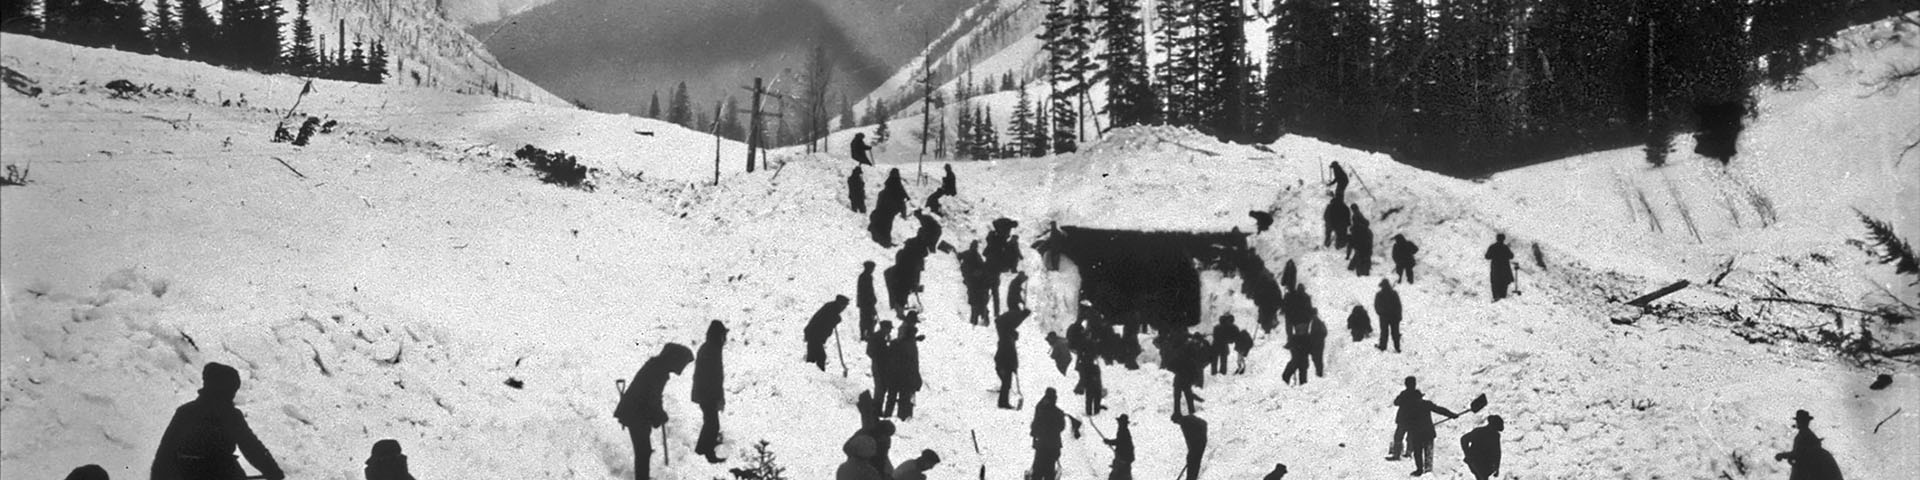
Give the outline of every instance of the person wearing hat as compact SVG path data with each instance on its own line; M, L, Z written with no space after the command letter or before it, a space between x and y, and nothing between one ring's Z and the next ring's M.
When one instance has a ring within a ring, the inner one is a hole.
M1486 418L1486 424L1473 430L1462 436L1460 440L1465 462L1476 480L1486 480L1491 476L1497 476L1500 470L1501 456L1501 449L1500 445L1501 433L1504 429L1504 420L1498 415L1492 415Z
M827 358L824 346L826 341L836 333L836 327L842 320L841 314L848 305L849 299L842 295L836 295L835 299L824 304L811 318L803 330L804 339L806 344L806 352L803 358L805 362L815 364L821 371L825 371L825 366Z
M1108 480L1131 480L1131 466L1135 458L1134 446L1130 428L1130 420L1128 415L1120 414L1116 421L1116 434L1112 439L1103 440L1115 452Z
M917 393L923 386L918 345L925 337L918 332L918 311L909 311L903 320L896 336L886 349L890 364L886 368L886 399L883 404L882 411L883 416L895 416L903 421L911 419L914 415L915 399Z
M376 442L373 446L364 471L367 480L415 480L408 470L407 457L403 454L401 446L395 439L384 439Z
M951 196L957 196L957 178L952 168L952 164L950 163L944 166L944 175L939 191Z
M847 454L847 459L836 469L835 480L886 480L874 467L871 460L877 450L876 441L872 438L863 433L858 433L843 443L843 453Z
M1483 257L1489 262L1489 278L1492 301L1497 301L1507 296L1509 287L1515 280L1512 261L1514 255L1506 243L1504 234L1496 234L1496 241L1489 246Z
M629 387L624 391L614 413L614 417L628 430L635 452L635 480L645 480L649 478L650 457L652 450L650 434L653 428L664 426L669 419L662 402L664 387L671 375L680 375L694 359L692 351L686 346L675 343L666 343L660 352L648 360L637 370Z
M1275 468L1265 476L1264 475L1263 480L1283 480L1288 472L1286 465L1282 463L1276 463Z
M1424 395L1417 387L1417 379L1413 376L1407 376L1404 380L1405 387L1393 400L1392 404L1396 406L1395 428L1387 457L1387 461L1397 461L1401 459L1404 449L1405 441L1409 428L1413 423L1426 420L1425 416L1418 411L1410 407Z
M1238 336L1240 330L1235 324L1235 319L1230 313L1221 315L1213 330L1212 351L1207 352L1211 358L1210 367L1210 374L1221 375L1227 374L1230 356L1232 349L1232 343Z
M870 151L872 147L866 142L864 133L856 133L849 145L849 149L852 157L858 164L872 166L874 164L870 158Z
M1843 478L1835 459L1822 445L1822 439L1815 435L1810 428L1810 423L1813 418L1807 410L1797 410L1794 419L1797 431L1792 451L1779 453L1774 457L1776 461L1784 460L1789 462L1791 466L1789 480L1839 480Z
M856 165L851 171L847 179L849 205L852 211L856 213L867 213L866 196L864 178L862 168Z
M861 340L866 343L865 351L870 361L870 371L874 386L872 390L875 399L883 405L889 397L890 390L888 386L891 376L887 369L891 359L888 349L893 336L893 321L880 321L875 329ZM877 411L880 416L890 416L891 412L886 409L882 408Z
M893 480L926 480L925 472L938 465L941 460L937 453L930 449L924 449L917 458L907 460L901 463L894 471L892 476Z
M1398 280L1404 283L1412 283L1414 279L1413 269L1416 263L1415 255L1419 252L1419 247L1401 234L1397 234L1393 237L1394 243L1391 252L1391 257L1394 262L1394 273Z
M1170 419L1180 427L1187 447L1186 461L1185 465L1186 479L1191 480L1199 480L1202 462L1208 441L1208 424L1205 420L1191 413L1184 415L1177 413L1172 414Z
M251 429L245 417L233 403L241 384L241 379L237 370L224 364L209 362L203 367L201 388L197 398L178 407L163 434L150 471L153 480L238 480L247 476L232 453L237 448L248 462L268 480L282 480L285 476L270 452Z
M1401 333L1400 326L1403 312L1400 296L1388 280L1382 279L1379 284L1380 289L1376 294L1374 300L1374 314L1378 316L1379 327L1379 337L1376 348L1382 351L1386 350L1390 341L1394 352L1401 353Z
M715 450L719 444L720 430L719 412L725 409L724 371L723 350L729 330L720 320L712 320L707 331L705 343L701 344L695 363L690 398L702 410L702 426L693 452L704 456L710 463L721 463L724 459L717 457Z
M878 321L877 312L877 294L874 286L873 273L876 266L875 262L869 260L862 263L862 273L858 276L856 288L856 299L855 303L859 314L859 325L862 339L870 334Z
M1416 392L1412 399L1400 404L1400 415L1403 421L1411 421L1402 425L1406 430L1406 450L1413 458L1417 468L1410 475L1419 476L1432 471L1432 455L1437 434L1431 414L1437 413L1456 419L1459 415L1424 398L1424 394Z
M1030 436L1033 440L1034 460L1031 469L1031 480L1054 480L1058 478L1057 466L1063 446L1060 435L1066 428L1066 415L1057 406L1057 394L1054 388L1048 387L1037 405L1030 428Z

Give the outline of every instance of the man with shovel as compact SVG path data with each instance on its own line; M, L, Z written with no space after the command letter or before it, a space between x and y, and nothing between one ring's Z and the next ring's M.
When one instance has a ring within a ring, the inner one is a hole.
M649 435L654 427L664 427L669 418L662 404L662 393L670 375L679 375L694 358L694 354L688 347L675 343L668 343L662 347L661 352L648 360L636 373L630 387L621 391L621 398L613 415L628 430L635 449L635 480L648 480L652 447ZM665 433L663 429L663 447Z
M1060 436L1066 425L1066 415L1057 406L1057 392L1052 388L1048 388L1036 408L1030 430L1030 435L1033 440L1034 462L1031 468L1030 480L1057 480L1058 473L1056 469L1063 445Z
M1407 449L1415 459L1416 469L1411 475L1418 476L1432 471L1433 442L1437 435L1435 428L1438 424L1456 418L1460 415L1426 400L1423 395L1414 395L1413 399L1401 406L1403 414L1419 420L1407 426L1408 432ZM1484 394L1476 397L1471 403L1468 412L1478 412L1486 406L1487 400ZM1432 423L1430 413L1438 413L1447 416L1446 420ZM1413 409L1411 415L1406 413L1407 409Z
M1103 442L1114 450L1114 458L1108 480L1131 480L1131 466L1135 458L1134 451L1134 446L1131 433L1129 415L1121 414L1117 419L1117 433L1112 439L1103 439Z

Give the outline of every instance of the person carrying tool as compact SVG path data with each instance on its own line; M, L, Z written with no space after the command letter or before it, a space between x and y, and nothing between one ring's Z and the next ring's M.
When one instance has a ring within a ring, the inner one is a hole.
M1106 439L1102 441L1114 450L1114 458L1108 480L1132 480L1131 466L1135 458L1134 446L1130 429L1130 420L1128 415L1120 414L1116 421L1117 427L1116 435L1111 439Z
M1186 465L1185 463L1186 480L1199 480L1202 461L1207 444L1208 425L1206 421L1192 414L1182 415L1175 413L1169 418L1180 427L1187 446Z
M1030 430L1030 435L1033 439L1034 459L1031 469L1031 480L1057 480L1058 474L1056 467L1061 454L1062 442L1060 436L1066 425L1066 416L1057 406L1057 394L1053 388L1048 388L1036 408Z
M1439 413L1451 419L1459 415L1424 398L1423 394L1416 392L1412 399L1400 404L1400 412L1399 417L1407 431L1407 451L1414 459L1417 468L1410 475L1419 476L1432 471L1433 443L1437 435L1431 413Z
M1794 418L1797 433L1794 440L1792 451L1779 453L1773 458L1777 461L1784 460L1791 463L1790 480L1841 480L1842 476L1837 463L1830 452L1823 448L1821 439L1811 431L1810 424L1813 418L1807 410L1798 410Z
M652 448L650 436L652 429L665 426L669 418L662 404L662 393L670 375L679 375L695 358L691 349L677 343L669 343L637 370L630 387L624 390L613 416L628 430L635 452L635 480L645 480L649 478L650 459Z

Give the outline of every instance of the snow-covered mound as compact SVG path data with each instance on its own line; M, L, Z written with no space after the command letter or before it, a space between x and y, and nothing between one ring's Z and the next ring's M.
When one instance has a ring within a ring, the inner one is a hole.
M0 161L32 166L32 185L0 189L0 475L42 479L93 462L122 477L142 475L171 407L192 397L203 362L227 362L245 372L239 405L293 478L354 479L373 440L399 438L419 478L631 478L628 438L612 418L613 386L667 342L695 343L715 318L731 325L723 455L767 439L791 478L827 478L842 458L839 443L859 425L851 401L870 381L858 342L823 372L801 363L800 327L821 303L852 292L861 260L890 264L893 253L865 241L865 217L846 210L843 187L851 162L835 156L792 157L773 171L725 175L719 186L704 185L713 139L650 121L412 88L320 83L299 109L346 120L345 128L303 148L265 141L298 89L297 79L244 74L6 36L0 62L47 89L40 98L0 91ZM1205 478L1254 478L1282 461L1303 478L1398 478L1411 464L1381 460L1393 428L1390 401L1406 375L1418 375L1428 396L1456 410L1481 392L1493 400L1486 410L1440 426L1437 476L1465 477L1453 439L1493 413L1507 418L1504 478L1783 478L1794 409L1813 411L1815 428L1852 478L1899 478L1920 469L1920 377L1904 363L1864 368L1798 343L1753 344L1713 318L1612 325L1606 290L1638 290L1684 268L1666 256L1631 257L1646 245L1580 243L1578 236L1619 235L1608 222L1537 222L1542 207L1498 181L1473 183L1413 169L1379 156L1292 136L1263 147L1225 145L1182 130L1132 127L1059 158L952 163L961 184L944 222L948 242L964 246L998 216L1021 220L1020 236L1032 240L1048 221L1114 228L1254 231L1246 210L1275 211L1275 227L1248 239L1272 269L1292 258L1332 328L1354 304L1367 304L1387 263L1377 247L1374 277L1347 274L1341 253L1319 248L1323 165L1336 160L1356 173L1348 198L1368 213L1379 240L1401 233L1423 245L1418 283L1399 286L1407 306L1405 354L1380 353L1367 342L1329 341L1326 377L1293 388L1277 379L1287 355L1273 336L1258 339L1246 375L1209 378L1200 414L1214 424ZM932 447L946 459L940 475L1015 479L1030 461L1029 412L994 409L993 331L965 325L965 297L953 258L937 254L927 262L920 415L901 424L892 457ZM1171 375L1148 362L1139 370L1107 369L1110 412L1091 420L1110 432L1114 413L1134 418L1140 477L1172 475L1184 453L1165 398ZM1029 405L1050 386L1071 406L1073 377L1053 371L1041 338L1072 320L1078 282L1071 271L1048 272L1028 253L1029 300L1037 315L1021 337L1021 386ZM594 194L540 184L503 157L521 142L577 154L606 169L646 172L640 179L606 174ZM665 390L671 422L657 479L710 479L728 474L691 453L698 417L681 376ZM1506 232L1522 256L1520 296L1487 304L1483 250L1495 232ZM1067 441L1062 478L1099 478L1112 455L1092 435ZM1235 278L1207 275L1206 314L1255 318ZM137 73L160 86L199 92L117 99L96 84ZM935 187L943 163L928 163L926 182L899 163L916 203ZM1869 391L1870 374L1892 370L1893 387ZM739 164L738 145L723 142L723 165ZM219 106L245 93L248 108Z

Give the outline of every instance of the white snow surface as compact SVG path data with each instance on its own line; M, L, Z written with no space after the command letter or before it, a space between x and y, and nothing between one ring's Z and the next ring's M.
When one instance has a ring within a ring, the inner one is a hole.
M171 407L192 398L202 363L219 360L244 372L239 406L293 478L355 479L373 440L400 439L418 478L631 478L629 443L613 418L613 379L624 379L665 342L698 343L710 319L731 325L723 452L737 457L755 440L768 439L790 478L828 478L858 422L851 400L868 384L863 348L847 342L846 376L801 364L800 327L835 294L851 296L860 261L891 262L844 203L845 158L785 155L781 168L749 174L729 170L710 187L713 138L653 121L410 88L320 82L299 110L345 120L345 127L305 148L266 142L299 81L5 35L0 63L38 82L47 95L0 92L0 160L32 168L31 185L0 190L0 479L45 478L94 462L120 477L143 476ZM1029 241L1047 222L1115 228L1252 232L1246 210L1274 210L1276 228L1249 238L1274 271L1292 258L1334 330L1350 306L1369 302L1378 279L1346 273L1340 253L1318 248L1324 162L1338 161L1357 173L1349 198L1370 213L1377 236L1376 272L1388 271L1384 239L1402 233L1423 245L1419 283L1400 286L1407 308L1405 354L1383 354L1366 343L1329 342L1327 377L1296 388L1277 381L1287 355L1272 336L1258 340L1245 375L1209 378L1200 414L1214 425L1205 478L1254 478L1283 461L1300 478L1401 478L1412 465L1382 460L1401 377L1417 374L1428 396L1455 410L1483 392L1491 406L1439 427L1438 478L1468 478L1455 439L1490 414L1506 417L1504 478L1784 478L1794 409L1811 410L1815 427L1850 478L1910 478L1920 465L1920 377L1910 363L1857 362L1802 343L1748 343L1717 318L1644 318L1623 327L1608 296L1635 295L1681 277L1701 285L1662 304L1750 307L1748 289L1764 281L1829 288L1830 300L1853 304L1890 270L1847 243L1866 234L1845 220L1798 228L1843 205L1878 213L1911 194L1914 176L1892 179L1864 164L1844 199L1792 201L1778 191L1808 183L1777 178L1799 154L1784 148L1810 134L1852 132L1861 140L1823 142L1835 162L1874 157L1910 123L1911 85L1890 95L1860 97L1849 85L1767 95L1749 141L1755 164L1734 169L1777 203L1778 225L1712 225L1698 241L1620 219L1612 184L1583 181L1627 153L1602 153L1472 183L1414 169L1380 156L1293 136L1257 150L1166 127L1122 129L1070 156L953 164L961 184L945 221L947 241L963 246L996 217L1016 218ZM993 409L992 331L964 325L964 294L953 258L936 254L927 265L920 416L902 423L892 458L933 447L946 459L935 476L1017 479L1031 458L1027 412ZM1172 476L1185 449L1167 415L1168 374L1149 361L1139 370L1107 369L1110 412L1092 420L1111 433L1113 413L1131 414L1140 451L1136 476ZM1030 303L1037 313L1020 340L1023 388L1029 408L1047 386L1077 415L1072 378L1052 371L1041 338L1071 321L1075 277L1043 270L1029 251ZM691 453L699 416L681 376L668 384L668 458L654 458L658 479L704 479L727 476ZM540 184L505 158L524 143L573 153L606 170L593 193ZM1487 304L1483 249L1496 231L1508 234L1522 260L1520 296ZM1111 457L1089 430L1066 444L1062 478L1102 477ZM198 95L113 99L98 84L133 75ZM1721 286L1704 285L1713 271L1686 253L1758 252ZM1250 300L1230 294L1206 298L1205 311L1254 318ZM1759 322L1831 324L1830 314L1779 307ZM916 203L937 184L934 161L923 184L906 159L882 157L906 173ZM1705 167L1685 157L1674 168L1627 177L1677 175ZM722 143L723 166L742 163L739 144ZM1209 274L1210 291L1233 291L1239 280ZM1866 389L1875 373L1893 373L1891 389ZM1883 50L1913 58L1912 39ZM249 107L219 106L245 93Z

